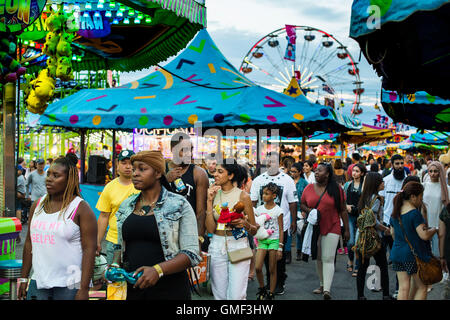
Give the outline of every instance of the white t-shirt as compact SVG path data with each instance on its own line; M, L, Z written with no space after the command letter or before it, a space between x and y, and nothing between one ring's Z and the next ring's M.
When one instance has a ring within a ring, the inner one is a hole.
M310 184L314 184L316 182L315 177L315 173L312 171L311 171L309 176L308 178L306 174L304 174L304 176L305 178L309 185Z
M429 227L439 227L439 216L444 206L442 199L441 190L441 186L439 182L423 182L424 189L423 202L426 206L427 210L428 223ZM450 195L450 190L448 190L448 191Z
M379 195L384 197L385 201L384 200L385 205L384 207L383 222L389 225L390 219L393 209L393 200L397 193L401 191L401 188L404 180L399 180L395 179L392 172L384 178L385 188L381 192L380 190Z
M267 184L271 182L276 184L279 188L277 197L275 200L276 204L281 207L283 214L283 226L284 232L290 228L291 220L291 216L289 208L289 203L297 203L298 199L297 192L294 180L288 175L284 173L278 173L277 175L271 176L266 172L254 179L251 187L250 196L252 201L257 201L257 207L263 205L262 197L263 193L263 189Z
M281 208L277 205L273 208L269 210L264 207L266 206L263 205L259 206L255 209L255 216L259 216L263 214L267 214L271 216L271 219L265 222L263 227L267 230L272 230L275 232L266 239L268 239L272 240L273 239L279 239L279 232L278 217L283 214L283 212ZM284 220L283 222L283 230L284 228Z

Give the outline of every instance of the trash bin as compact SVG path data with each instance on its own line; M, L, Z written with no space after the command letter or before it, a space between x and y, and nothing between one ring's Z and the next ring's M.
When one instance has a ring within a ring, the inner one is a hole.
M18 238L22 229L21 223L18 218L12 217L0 217L0 261L9 260L15 260L16 239ZM2 295L9 292L10 285L8 279L4 278L0 278L0 295Z

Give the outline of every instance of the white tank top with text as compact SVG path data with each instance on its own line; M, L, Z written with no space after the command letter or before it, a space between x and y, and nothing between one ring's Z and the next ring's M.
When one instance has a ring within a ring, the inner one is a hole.
M67 287L72 289L76 289L81 280L81 274L82 252L80 230L79 226L73 221L79 205L84 200L77 196L69 205L64 213L64 217L61 216L60 211L49 214L44 211L43 205L43 201L47 195L44 195L39 201L32 218L30 225L30 235L32 246L32 258L33 274L31 279L35 280L38 289L47 289L57 287Z

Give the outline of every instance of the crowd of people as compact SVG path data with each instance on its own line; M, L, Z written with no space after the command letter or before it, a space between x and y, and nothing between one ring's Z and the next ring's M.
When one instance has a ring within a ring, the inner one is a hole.
M160 151L142 151L136 154L130 150L121 150L117 157L117 177L106 185L95 207L101 212L97 222L91 207L80 196L76 155L71 154L55 159L46 169L44 160L36 160L36 170L25 171L22 158L18 166L18 199L27 199L31 205L27 213L29 226L23 253L23 264L19 293L20 299L87 299L96 256L104 254L109 268L120 267L138 277L136 282L127 284L127 300L161 299L191 299L192 284L187 271L201 262L206 251L210 260L210 277L212 293L216 300L243 300L249 298L272 300L285 293L287 277L286 265L292 263L292 248L296 249L295 260L300 261L316 260L318 288L312 291L327 300L331 299L337 254L348 254L346 269L355 279L355 299L365 300L364 291L366 273L372 256L381 271L382 300L426 299L431 286L424 285L417 273L417 263L408 243L412 244L417 255L426 262L434 255L440 260L442 272L447 273L450 260L450 237L449 164L429 159L416 159L395 154L390 159L370 156L366 160L356 153L344 161L318 162L314 155L302 163L289 154L272 152L267 155L266 168L254 167L231 158L218 161L213 153L200 165L194 164L192 143L188 136L179 135L171 141L173 159L166 161ZM379 240L377 249L370 253L360 249L364 235L359 218L369 213L373 215L375 230ZM247 297L247 285L256 276L259 287L256 297ZM389 288L388 264L396 271L397 288ZM71 254L69 259L57 259L63 252ZM76 266L80 272L66 272Z

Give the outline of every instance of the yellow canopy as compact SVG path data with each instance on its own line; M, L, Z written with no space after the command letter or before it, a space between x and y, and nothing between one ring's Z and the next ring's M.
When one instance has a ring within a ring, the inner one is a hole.
M341 142L345 142L353 144L362 144L371 142L375 141L388 139L393 137L391 129L376 129L363 125L362 129L355 131L350 131L342 133L339 138Z

